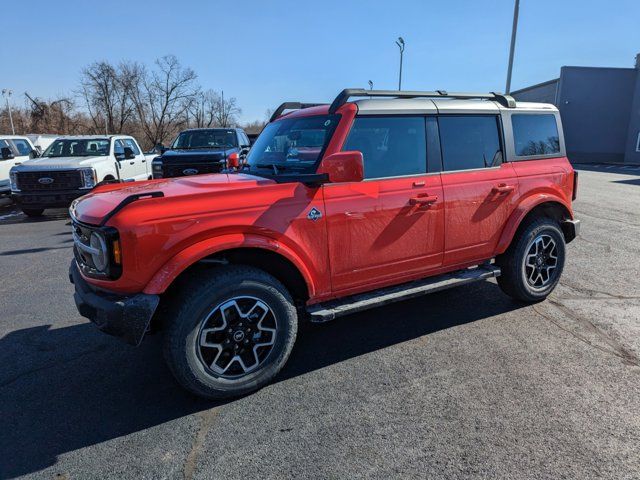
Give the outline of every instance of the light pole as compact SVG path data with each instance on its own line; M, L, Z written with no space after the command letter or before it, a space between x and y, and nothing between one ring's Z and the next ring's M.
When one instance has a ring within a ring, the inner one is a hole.
M371 91L373 89L373 85L374 85L372 80L368 80L368 83Z
M5 98L9 116L12 132L13 135L15 135L15 130L12 118L12 114L11 109L9 102L9 97L13 94L12 90L8 89L2 89L2 94Z
M398 90L401 90L402 74L403 57L403 53L405 48L405 43L402 37L398 37L398 40L395 42L398 46L400 50L400 58L399 79L399 85Z
M519 10L519 0L515 0L512 30L510 48L508 68L506 84L505 93L508 94L510 93L513 62L516 38L518 20Z

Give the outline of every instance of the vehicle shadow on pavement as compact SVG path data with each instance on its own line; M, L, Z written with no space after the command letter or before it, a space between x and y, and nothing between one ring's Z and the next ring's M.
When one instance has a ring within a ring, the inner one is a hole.
M150 428L225 403L201 400L183 391L173 379L161 358L161 338L157 335L149 337L139 348L133 348L101 333L89 322L51 330L50 324L13 331L0 340L0 478L11 478L36 472L55 464L60 455ZM275 382L280 382L355 357L443 330L522 307L500 293L494 283L482 282L477 284L434 294L345 317L327 324L303 326L290 360Z

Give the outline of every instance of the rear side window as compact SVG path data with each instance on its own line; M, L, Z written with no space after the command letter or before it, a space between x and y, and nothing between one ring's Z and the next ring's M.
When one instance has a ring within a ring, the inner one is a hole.
M502 154L499 131L499 119L495 116L472 115L467 116L439 116L439 125L444 171L450 171L483 168L498 166L502 163Z
M516 156L524 156L556 154L560 152L559 136L555 116L552 114L514 114L511 116Z
M354 150L363 153L364 171L364 178L381 178L426 173L427 164L426 157L425 118L421 116L411 117L398 117L387 116L383 117L356 117L342 151Z

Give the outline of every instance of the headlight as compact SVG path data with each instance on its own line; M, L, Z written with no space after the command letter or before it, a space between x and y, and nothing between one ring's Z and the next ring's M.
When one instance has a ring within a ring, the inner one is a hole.
M152 165L152 169L153 177L156 178L162 178L162 161L158 160L153 160Z
M17 192L20 191L18 187L17 172L12 169L10 172L10 185L11 191Z
M91 258L93 262L95 267L99 272L103 272L107 269L108 265L108 253L105 240L101 234L97 232L93 232L90 237L90 247L93 249L91 253Z
M91 168L84 168L80 170L82 179L82 189L91 189L95 187L97 182L95 169Z

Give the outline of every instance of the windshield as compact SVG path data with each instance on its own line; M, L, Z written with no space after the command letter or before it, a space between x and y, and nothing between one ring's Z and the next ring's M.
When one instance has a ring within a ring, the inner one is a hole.
M58 139L51 144L42 155L44 157L76 157L99 156L107 156L109 153L109 145L110 143L108 139Z
M198 130L186 131L179 134L172 146L173 149L227 148L236 147L237 143L236 135L234 130L220 129L212 129L208 130Z
M339 115L322 115L324 116L305 117L279 120L266 126L252 147L247 158L247 163L250 169L268 169L277 174L281 171L295 170L297 172L314 173L316 164L329 141L339 121Z

